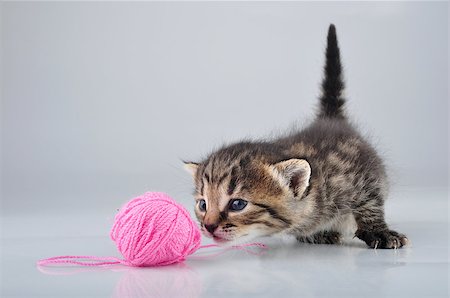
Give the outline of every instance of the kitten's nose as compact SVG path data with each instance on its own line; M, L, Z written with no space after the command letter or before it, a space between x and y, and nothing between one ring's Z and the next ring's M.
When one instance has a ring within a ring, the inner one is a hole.
M218 226L217 224L213 224L209 225L205 224L205 229L212 234L214 233L214 232Z

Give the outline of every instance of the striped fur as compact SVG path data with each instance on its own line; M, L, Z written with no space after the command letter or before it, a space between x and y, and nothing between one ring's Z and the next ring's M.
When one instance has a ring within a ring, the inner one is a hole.
M343 85L341 66L335 28L332 24L329 30L326 54L325 75L322 85L323 91L320 100L320 110L316 119L309 126L298 132L269 141L251 142L241 142L226 146L212 153L200 163L186 163L195 180L195 197L197 201L206 200L206 211L201 211L197 202L195 211L205 235L212 237L219 242L226 242L244 240L257 236L285 233L295 235L299 241L311 243L339 243L343 235L347 233L354 234L373 248L397 248L407 244L407 237L389 229L384 219L384 201L387 195L387 181L385 168L381 159L373 148L357 131L346 118L343 111L344 100L341 96ZM248 202L246 207L238 211L230 209L235 199L242 199Z

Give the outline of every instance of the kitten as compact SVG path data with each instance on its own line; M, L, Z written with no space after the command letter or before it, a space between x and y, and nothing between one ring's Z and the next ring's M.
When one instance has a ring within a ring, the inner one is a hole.
M334 25L330 25L327 38L326 59L319 112L312 124L300 131L273 141L247 142L240 142L224 147L208 156L205 160L199 163L187 162L186 166L194 176L196 201L195 212L200 222L203 233L217 242L228 242L275 234L282 232L293 235L301 242L326 244L339 243L346 230L350 229L351 233L373 248L400 248L408 242L406 236L390 229L384 219L384 201L387 196L387 181L384 164L374 149L352 126L346 118L343 109L345 101L342 95L344 85L341 73L340 53Z

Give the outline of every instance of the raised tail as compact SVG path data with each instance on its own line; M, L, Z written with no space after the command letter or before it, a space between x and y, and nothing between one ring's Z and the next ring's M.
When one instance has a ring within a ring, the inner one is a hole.
M320 98L320 106L319 117L332 118L344 118L343 106L346 100L341 96L344 88L344 83L342 77L342 68L340 58L340 52L337 39L335 26L332 23L329 27L327 39L326 58L324 69L324 77L322 83L322 94Z

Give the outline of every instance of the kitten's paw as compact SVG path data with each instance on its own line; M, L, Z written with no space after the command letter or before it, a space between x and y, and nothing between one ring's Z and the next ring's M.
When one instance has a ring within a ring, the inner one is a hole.
M324 231L315 234L311 236L298 236L297 239L300 242L315 244L339 244L341 239L341 236L339 232L331 231Z
M400 248L408 244L408 240L406 236L395 231L391 230L379 231L381 232L363 231L359 230L355 232L355 236L364 241L370 247L376 249L380 248L381 249L395 249Z

